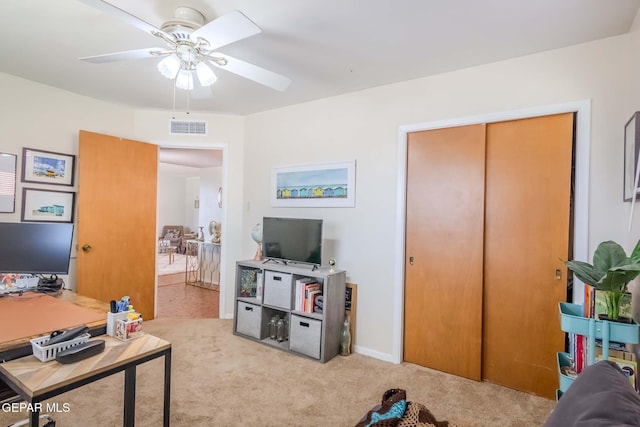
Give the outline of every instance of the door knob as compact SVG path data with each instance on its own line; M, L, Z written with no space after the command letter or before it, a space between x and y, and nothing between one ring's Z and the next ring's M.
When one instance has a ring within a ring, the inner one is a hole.
M415 257L411 256L410 255L409 260L410 265L414 265L414 258Z
M556 280L561 280L562 278L562 273L560 269L556 269L555 272L555 276Z
M93 248L90 245L86 244L85 243L82 247L82 249L84 252L88 252Z

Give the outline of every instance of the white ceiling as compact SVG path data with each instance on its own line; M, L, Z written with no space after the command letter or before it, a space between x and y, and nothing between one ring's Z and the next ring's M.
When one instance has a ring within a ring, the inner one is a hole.
M172 17L175 6L188 6L199 9L209 21L234 9L241 11L262 29L261 33L220 48L221 52L292 78L292 83L286 92L279 92L224 71L217 71L219 79L212 87L212 97L197 100L195 91L187 108L185 91L177 90L176 109L219 113L248 114L399 81L421 77L617 35L628 32L640 4L639 0L282 0L108 0L113 4L158 27ZM95 98L143 109L173 109L173 91L171 81L162 77L155 67L159 59L141 59L101 64L78 61L79 57L152 47L166 47L158 39L108 14L75 0L0 0L0 71Z
M183 166L187 166L193 168L197 168L222 167L222 150L206 149L196 149L174 148L162 147L159 149L158 160L161 163Z

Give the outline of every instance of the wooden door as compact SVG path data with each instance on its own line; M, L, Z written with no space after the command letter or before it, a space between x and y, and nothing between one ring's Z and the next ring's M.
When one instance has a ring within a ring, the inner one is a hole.
M411 133L408 137L406 245L404 335L404 357L406 361L480 381L481 353L483 242L484 215L485 125L468 126Z
M149 144L80 130L79 145L78 223L77 293L107 302L128 295L135 309L147 320L154 319L156 230L157 161L157 146Z
M566 269L562 260L568 259L571 175L574 115L570 113L558 115L487 124L484 294L482 379L509 387L552 398L558 385L556 352L564 350L564 334L560 329L558 309L558 302L566 300ZM556 278L556 271L561 272L561 279Z

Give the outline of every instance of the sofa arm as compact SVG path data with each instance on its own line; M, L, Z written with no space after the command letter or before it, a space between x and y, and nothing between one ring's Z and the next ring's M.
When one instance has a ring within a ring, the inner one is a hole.
M605 360L586 367L577 377L573 383L562 396L551 414L545 423L544 427L599 426L609 425L614 426L640 426L640 397L631 385L628 379L621 369L614 362Z

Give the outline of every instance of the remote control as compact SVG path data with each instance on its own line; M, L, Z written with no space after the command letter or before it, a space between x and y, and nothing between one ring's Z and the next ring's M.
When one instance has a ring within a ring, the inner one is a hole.
M88 332L88 328L85 324L65 331L56 333L52 333L51 339L42 346L47 346L71 340L80 336Z
M89 341L70 348L61 352L56 355L56 361L63 364L74 363L103 352L105 347L105 340L92 340L94 341Z

